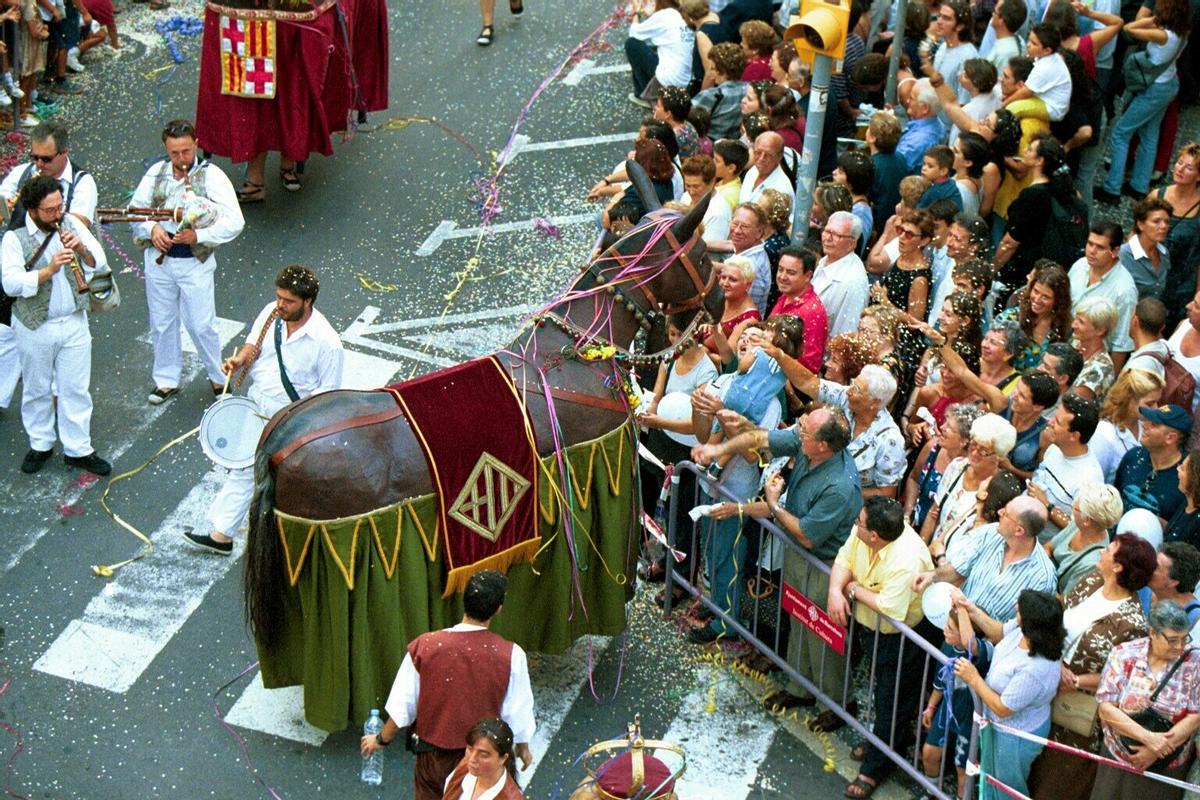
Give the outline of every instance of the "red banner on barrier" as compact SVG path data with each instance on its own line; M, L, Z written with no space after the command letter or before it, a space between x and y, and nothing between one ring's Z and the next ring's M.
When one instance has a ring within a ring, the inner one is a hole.
M781 598L781 608L804 625L839 655L845 655L846 629L834 622L830 616L810 599L784 581Z

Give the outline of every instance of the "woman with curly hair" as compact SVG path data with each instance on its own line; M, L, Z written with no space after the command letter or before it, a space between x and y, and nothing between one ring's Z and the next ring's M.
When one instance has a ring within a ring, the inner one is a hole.
M874 336L858 331L835 335L829 342L827 349L827 358L824 370L824 379L840 384L849 385L859 374L864 366L875 362L879 340Z
M865 308L860 319L859 331L877 339L875 362L885 367L895 378L899 387L904 387L911 370L901 357L898 348L898 338L904 323L899 311L890 305L874 304ZM902 394L898 390L897 399Z
M791 213L791 197L777 190L768 188L763 190L756 204L762 209L768 220L770 235L764 240L763 245L770 263L773 277L778 266L780 251L790 243ZM774 298L768 304L768 308L774 304ZM774 279L771 286L774 290Z
M776 35L774 29L767 23L760 20L749 20L742 23L738 30L741 47L747 60L740 79L747 82L767 80L771 78L770 60L775 44Z
M982 342L982 306L976 294L957 291L947 297L939 317L938 329L952 347L961 342L959 347L962 352L974 352L974 357L965 359L972 370L977 368ZM924 352L915 373L914 386L919 389L929 383L940 381L943 365L940 355L940 346L929 346ZM932 327L918 320L912 320L908 323L925 335L926 339L933 340Z
M1017 370L1034 369L1040 364L1046 348L1052 342L1064 342L1070 339L1072 317L1070 280L1065 270L1056 263L1047 259L1039 259L1035 264L1028 283L1020 298L1019 305L1005 310L998 318L1017 321L1028 340L1024 348L1013 361Z
M1139 409L1144 406L1153 407L1158 405L1164 382L1154 373L1135 368L1123 370L1104 401L1100 411L1100 420L1088 444L1089 452L1093 454L1101 465L1106 483L1112 483L1122 458L1131 449L1139 446Z

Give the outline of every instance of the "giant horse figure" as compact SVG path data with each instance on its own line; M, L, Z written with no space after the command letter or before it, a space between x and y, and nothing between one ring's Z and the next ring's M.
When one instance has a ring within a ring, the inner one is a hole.
M358 722L385 697L408 641L420 633L458 622L461 597L442 598L442 573L436 566L437 542L403 506L435 492L424 455L409 423L389 392L340 390L313 396L288 406L273 418L259 443L244 585L247 617L258 646L265 686L304 684L307 719L330 731ZM509 595L494 628L532 650L561 651L583 634L617 634L623 630L640 530L635 431L621 382L631 366L669 357L675 350L635 356L627 351L643 329L649 342L665 342L665 314L697 309L696 325L719 306L714 269L700 237L707 196L685 214L661 208L643 170L631 160L626 169L648 212L640 224L593 259L566 291L530 319L510 345L495 355L522 397L541 458L567 475L557 514L560 534L549 538L534 562L511 567ZM599 361L572 357L589 347L602 349ZM562 518L574 519L574 538L562 530ZM393 509L383 523L380 509Z

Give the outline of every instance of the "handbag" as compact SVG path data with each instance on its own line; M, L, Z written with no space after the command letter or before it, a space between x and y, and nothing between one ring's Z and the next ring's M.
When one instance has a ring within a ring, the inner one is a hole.
M775 639L776 626L780 618L780 595L779 586L781 571L773 571L763 570L761 581L754 578L747 579L746 596L739 605L739 621L755 632L758 638L766 643Z
M103 272L95 273L88 283L90 309L91 313L103 313L114 310L119 307L121 300L120 292L114 275L109 269Z
M1147 730L1156 733L1165 733L1173 727L1172 721L1153 709L1152 705L1191 651L1187 649L1173 665L1150 697L1150 704L1144 709L1128 716L1131 720ZM1185 742L1170 753L1151 764L1145 771L1163 773L1189 743ZM1144 745L1141 741L1133 737L1121 736L1122 744L1127 748Z
M1051 703L1051 719L1053 724L1079 735L1090 737L1094 735L1098 709L1098 702L1095 695L1077 689L1058 693Z
M1162 64L1152 64L1147 48L1129 51L1122 65L1122 73L1124 80L1126 93L1141 94L1176 60L1174 58Z

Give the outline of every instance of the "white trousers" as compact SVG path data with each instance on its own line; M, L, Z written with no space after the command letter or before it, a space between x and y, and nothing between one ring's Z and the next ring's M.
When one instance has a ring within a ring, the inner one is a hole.
M209 519L213 531L232 537L236 535L245 524L254 489L253 466L241 469L232 469L210 508ZM270 396L258 390L258 386L252 386L247 394L258 406L264 416L271 417L290 402L286 396Z
M78 457L90 455L93 450L90 438L90 421L93 407L90 395L91 337L85 311L79 311L68 316L49 319L35 330L30 330L14 317L13 328L20 357L24 385L21 407L22 420L30 441L30 448L40 451L51 451L57 438L62 440L64 455ZM57 394L57 408L53 400Z
M221 344L216 328L214 289L215 253L202 263L193 258L164 258L162 265L155 263L160 251L150 247L144 253L147 298L154 359L152 375L156 388L178 388L182 371L181 318L202 360L210 382L223 385L226 377L221 370Z
M11 403L15 388L21 376L21 367L20 356L16 341L15 335L11 327L0 323L0 409L6 409Z

